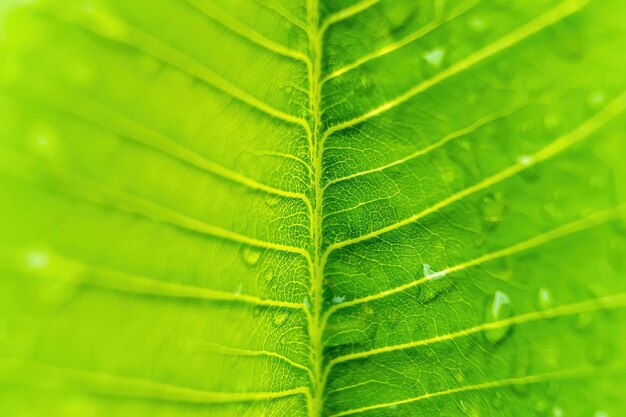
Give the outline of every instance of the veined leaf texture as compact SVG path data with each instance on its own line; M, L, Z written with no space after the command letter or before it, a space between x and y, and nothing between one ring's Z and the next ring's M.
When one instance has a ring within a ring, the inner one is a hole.
M626 53L626 4L619 0L3 0L0 15L0 415L14 417L192 417L489 416L613 417L626 416Z

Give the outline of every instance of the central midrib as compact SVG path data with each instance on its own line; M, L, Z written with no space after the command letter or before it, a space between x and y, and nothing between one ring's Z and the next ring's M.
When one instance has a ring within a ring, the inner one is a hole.
M323 145L320 140L321 134L321 59L323 31L320 30L319 11L319 0L307 0L308 15L309 61L308 70L309 92L309 117L311 125L310 153L313 175L310 194L314 199L310 225L313 232L311 251L312 264L311 277L312 314L310 316L309 333L312 355L312 371L314 378L312 382L312 397L309 412L309 417L322 417L324 408L324 387L325 383L323 375L324 354L323 349L323 322L322 318L323 300L324 269L322 251L323 236L322 221L323 198L322 169Z

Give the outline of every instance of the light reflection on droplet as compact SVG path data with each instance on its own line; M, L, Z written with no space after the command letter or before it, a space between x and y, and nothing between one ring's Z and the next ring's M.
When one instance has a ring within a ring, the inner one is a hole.
M485 322L495 322L503 320L511 316L511 301L508 295L501 291L496 291L490 304L485 312ZM511 326L509 325L489 329L484 332L486 339L492 343L496 343L503 339L507 334Z
M442 63L446 53L445 49L441 48L442 47L438 47L424 53L423 57L431 66L436 68L440 67Z
M25 259L26 263L29 268L39 270L44 269L48 267L50 263L50 258L48 253L44 251L38 250L31 250L26 253Z

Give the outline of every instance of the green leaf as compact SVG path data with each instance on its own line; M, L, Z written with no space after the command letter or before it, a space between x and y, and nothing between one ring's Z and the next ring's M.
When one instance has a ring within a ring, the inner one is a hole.
M0 5L0 321L0 414L10 416L108 417L113 416L326 416L621 416L626 408L626 164L626 19L622 0L270 0L62 0L10 1Z

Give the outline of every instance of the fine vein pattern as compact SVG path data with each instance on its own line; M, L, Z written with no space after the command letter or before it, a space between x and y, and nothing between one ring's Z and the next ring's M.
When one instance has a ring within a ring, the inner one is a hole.
M0 347L0 415L91 417L241 417L545 416L615 417L626 409L626 193L626 55L626 10L622 0L159 0L11 0L0 4Z

